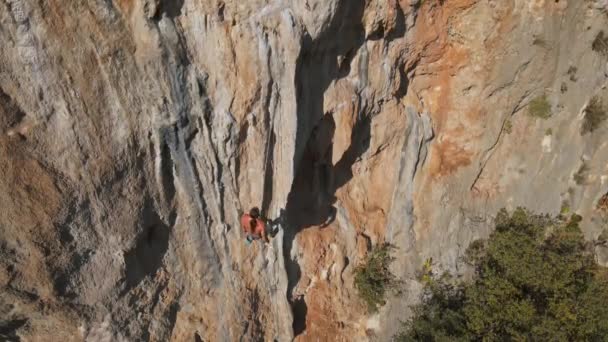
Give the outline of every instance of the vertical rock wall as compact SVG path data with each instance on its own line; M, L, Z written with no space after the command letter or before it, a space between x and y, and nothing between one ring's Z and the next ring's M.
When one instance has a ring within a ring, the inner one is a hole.
M605 85L607 53L599 34L608 21L602 1L376 0L285 1L110 0L64 1L0 0L0 293L0 337L28 340L149 340L154 341L345 340L390 339L421 292L414 273L427 258L433 258L436 267L464 274L459 258L470 241L489 234L496 209L520 205L554 214L564 206L585 216L590 240L598 235L606 221L596 209L597 200L608 191L608 157L605 122L588 134L580 130L592 96L608 101ZM353 287L353 271L374 244L387 241L397 246L394 272L406 283L404 294L393 298L376 314L367 314ZM284 209L284 229L268 245L244 243L238 215L256 205L273 219ZM527 115L528 103L545 93L554 114L544 121Z

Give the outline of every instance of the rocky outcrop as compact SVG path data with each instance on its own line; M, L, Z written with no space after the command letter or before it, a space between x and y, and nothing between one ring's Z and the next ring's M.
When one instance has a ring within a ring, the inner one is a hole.
M489 235L493 214L501 207L525 206L543 212L571 211L584 215L587 239L597 238L606 223L597 201L608 192L608 121L596 120L592 130L584 129L591 103L608 108L607 78L606 5L603 1L376 0L284 1L104 0L62 1L0 0L0 192L0 313L0 336L7 339L40 340L198 340L386 340L394 333L421 291L414 274L429 257L437 268L465 275L460 257L471 240ZM406 287L375 315L367 314L353 287L353 271L372 246L386 240L396 246L394 270ZM283 228L270 244L244 244L238 215L256 205L272 219L282 214ZM545 96L552 115L545 119L529 115L529 103ZM608 253L598 244L598 259Z

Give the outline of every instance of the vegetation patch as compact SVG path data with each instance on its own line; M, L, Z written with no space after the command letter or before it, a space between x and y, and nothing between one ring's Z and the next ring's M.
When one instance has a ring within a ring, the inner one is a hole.
M538 37L534 37L532 44L535 46L538 46L543 48L547 48L548 46L548 45L545 39L537 36Z
M355 286L361 299L366 303L369 312L376 312L378 308L386 303L386 297L389 292L398 291L400 283L389 268L394 258L390 255L394 247L388 243L384 243L375 247L368 255L365 261L355 269Z
M434 275L434 281L426 282L421 304L414 307L414 317L404 324L400 333L394 338L398 341L604 341L608 331L608 270L596 264L592 251L592 245L585 242L579 225L582 218L577 214L565 219L533 214L521 208L510 214L503 209L498 213L495 223L495 230L487 240L471 244L468 254L476 273L472 281L466 282L457 282L447 275Z
M545 131L545 135L548 136L552 135L553 133L552 129L551 128L547 128Z
M551 106L547 99L546 94L544 94L534 99L530 102L529 107L528 113L533 117L544 119L550 118L552 114L551 110Z
M605 214L608 214L608 193L607 193L601 197L598 201L596 206L597 210Z
M570 206L568 201L564 200L561 205L560 211L560 215L565 216L570 213Z
M481 239L471 242L465 253L464 261L468 264L472 266L478 264L483 257L485 253L486 244L484 240Z
M608 228L602 231L596 240L596 245L604 245L608 244Z
M584 111L584 116L583 123L581 129L581 134L583 135L595 131L608 117L608 108L598 96L594 96L590 101Z
M573 176L574 181L579 185L584 185L586 182L587 176L588 170L589 172L589 167L585 161L583 161L581 165L577 171Z
M511 120L506 120L504 126L504 131L507 135L508 134L512 133L513 126Z
M603 31L600 31L594 40L592 44L592 50L604 56L604 57L608 57L608 36L605 36Z
M570 77L570 81L575 82L578 80L576 75L578 70L576 66L570 66L567 72L567 73Z

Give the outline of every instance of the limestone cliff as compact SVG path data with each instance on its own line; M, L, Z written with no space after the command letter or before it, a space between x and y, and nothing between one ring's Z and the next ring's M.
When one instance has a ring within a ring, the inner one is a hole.
M493 214L501 207L525 206L541 212L575 211L584 216L587 239L596 238L605 222L595 205L608 190L608 121L598 120L588 129L588 106L608 107L608 2L601 0L247 0L92 0L70 1L0 0L0 338L27 341L188 341L389 340L421 292L414 273L430 257L437 268L465 273L460 257L471 240L489 235ZM384 240L396 245L394 271L405 283L404 293L391 299L376 315L367 314L353 287L353 271L372 246ZM268 244L245 245L238 215L256 205L272 219L283 213L283 230ZM530 102L541 99L550 105L544 119L530 114ZM598 261L608 263L608 251L598 248Z

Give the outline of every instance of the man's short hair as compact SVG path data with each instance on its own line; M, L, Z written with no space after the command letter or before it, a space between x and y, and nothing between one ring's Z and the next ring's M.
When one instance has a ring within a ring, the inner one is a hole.
M249 211L249 215L254 218L259 218L260 214L259 208L258 207L254 207Z

